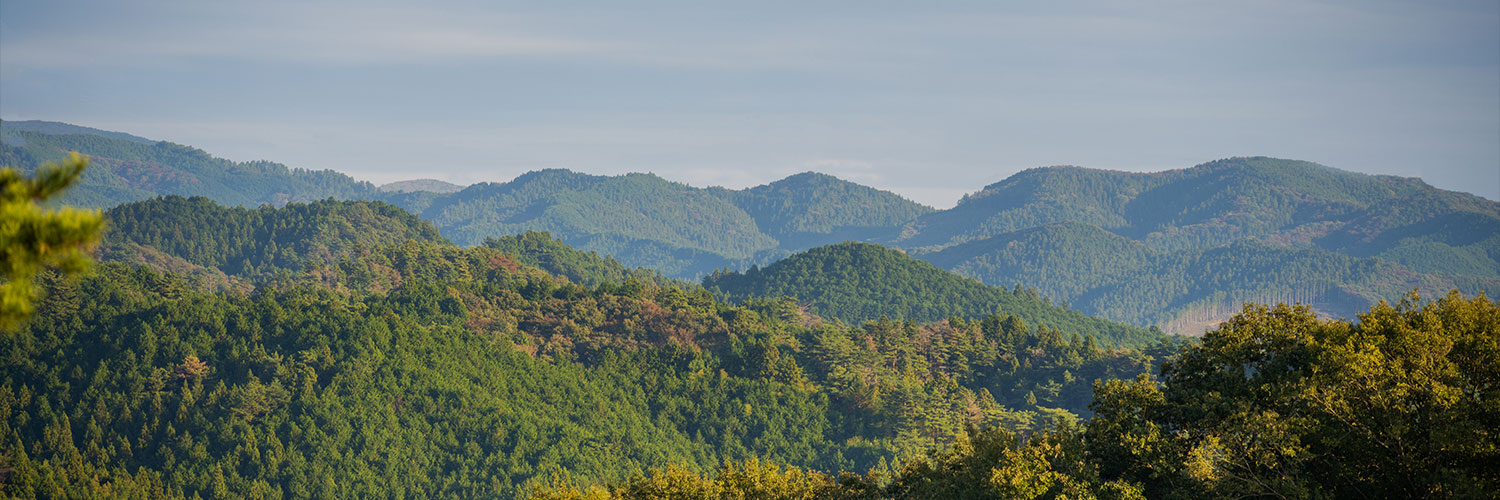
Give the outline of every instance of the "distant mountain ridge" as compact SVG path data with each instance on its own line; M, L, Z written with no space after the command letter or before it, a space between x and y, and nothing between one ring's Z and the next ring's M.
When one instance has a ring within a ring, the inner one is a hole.
M237 162L215 157L199 149L163 141L154 142L126 134L48 122L2 122L0 128L0 164L16 166L28 172L42 164L62 159L72 150L91 156L91 163L78 184L62 195L61 203L94 208L106 208L159 195L206 196L228 205L253 206L264 204L283 205L290 202L306 202L328 198L351 199L375 199L379 193L373 185L330 170L293 169L281 164L267 161Z
M160 141L153 140L121 132L116 132L58 122L36 120L16 121L0 121L0 129L9 128L13 130L35 132L54 135L94 135L146 144L152 144Z
M611 257L627 267L650 267L672 278L693 279L721 270L765 266L801 250L844 241L868 241L889 246L992 285L1008 288L1020 283L1089 314L1192 335L1238 308L1237 301L1294 298L1308 301L1326 315L1347 315L1410 290L1433 291L1452 286L1470 294L1500 288L1500 204L1474 195L1436 189L1418 179L1360 174L1302 161L1257 157L1231 158L1182 169L1140 173L1069 167L1029 168L971 194L950 210L934 210L889 193L810 171L749 189L697 188L649 174L598 176L562 170L535 171L502 183L479 183L448 194L422 189L385 190L336 172L293 169L271 162L230 162L193 148L117 133L48 122L0 122L0 162L30 168L76 149L94 157L95 166L63 202L100 208L165 194L206 196L227 205L252 206L337 198L387 201L421 216L457 244L476 245L493 238L542 230L569 246Z
M893 242L906 247L941 247L1046 224L1067 221L1089 223L1163 250L1210 247L1249 237L1275 237L1305 242L1333 234L1327 223L1347 224L1368 217L1366 230L1387 230L1392 223L1418 221L1422 216L1396 219L1378 214L1395 202L1423 202L1425 215L1464 210L1500 217L1500 204L1472 195L1439 190L1416 179L1355 173L1302 161L1253 157L1219 160L1190 168L1150 173L1123 172L1070 167L1047 167L1026 170L965 197L955 208L927 216L911 225L913 230Z
M67 133L59 135L33 131L36 126L4 127L4 163L30 168L75 150L92 156L95 166L63 203L103 208L160 195L205 196L228 205L250 206L319 200L324 198L381 200L400 206L435 224L446 237L462 245L478 245L486 239L543 230L571 246L610 255L630 267L650 267L673 277L694 279L715 269L769 263L794 251L897 227L933 210L892 193L809 172L746 190L692 187L650 174L597 176L556 169L529 172L504 183L479 183L450 192L455 186L439 181L410 181L378 187L332 171L306 171L268 162L236 162L215 158L202 151L165 142L148 143L116 137L121 134L59 124L46 128Z
M907 248L940 266L992 284L1023 283L1089 313L1135 324L1154 324L1178 333L1194 333L1236 311L1242 301L1300 300L1331 316L1349 316L1381 299L1392 300L1413 289L1430 294L1458 288L1469 294L1500 289L1500 204L1473 195L1435 189L1418 179L1360 174L1301 161L1256 157L1224 159L1185 169L1148 173L1119 172L1066 166L1025 170L964 198L955 208L923 216L886 244Z
M506 183L479 183L451 195L392 200L431 220L458 244L475 244L486 238L533 230L546 231L572 246L608 254L633 267L650 267L675 277L692 278L714 269L770 262L793 251L903 224L932 210L896 195L817 173L802 173L768 185L741 190L693 187L649 174L598 176L556 169L528 172Z
M453 193L461 190L465 187L435 179L416 179L411 180L392 182L379 186L379 190L383 192L397 192L401 193L416 192Z

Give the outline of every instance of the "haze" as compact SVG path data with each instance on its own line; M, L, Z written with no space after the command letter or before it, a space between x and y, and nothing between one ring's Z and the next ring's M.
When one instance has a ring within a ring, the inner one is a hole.
M1420 177L1436 186L1500 199L1500 2L1103 2L1006 6L985 2L918 9L899 3L762 2L721 8L695 2L572 6L474 2L415 7L373 2L6 2L0 5L0 118L63 121L191 145L234 160L270 159L296 167L338 170L376 183L423 177L457 182L504 181L528 170L557 167L598 174L644 171L696 185L750 186L809 169L897 192L937 208L1026 167L1063 164L1140 171L1187 167L1226 156L1261 155L1308 160L1347 170Z

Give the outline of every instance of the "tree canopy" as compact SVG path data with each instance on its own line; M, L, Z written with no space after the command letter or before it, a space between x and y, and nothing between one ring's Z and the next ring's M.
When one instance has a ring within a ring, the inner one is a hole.
M34 275L45 268L53 268L66 273L77 273L86 269L90 261L87 251L98 240L104 226L103 219L97 211L71 208L47 209L43 205L74 183L88 165L88 159L75 153L63 162L41 166L30 179L14 168L0 169L0 281L0 331L13 329L31 314L38 290L33 281Z

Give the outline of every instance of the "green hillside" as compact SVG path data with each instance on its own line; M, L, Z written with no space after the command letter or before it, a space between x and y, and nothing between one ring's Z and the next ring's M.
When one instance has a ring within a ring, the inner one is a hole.
M1319 319L1309 307L1238 307L1239 300L1370 301L1411 289L1488 286L1485 275L1421 274L1381 258L1339 254L1313 244L1391 255L1450 247L1438 266L1486 255L1491 235L1483 201L1438 192L1421 203L1363 208L1357 224L1325 225L1289 245L1285 233L1202 248L1161 249L1120 229L1064 220L978 238L931 253L970 271L1021 274L1076 296L1075 307L1142 315L1172 312L1168 327L1238 311L1195 342L1096 318L1051 303L1031 288L988 287L880 245L853 242L814 248L748 273L716 272L700 287L686 286L533 231L468 247L453 245L430 223L386 202L331 200L244 209L197 197L164 196L118 205L107 213L111 226L92 274L68 280L44 271L34 314L16 329L0 331L0 496L7 498L763 498L1484 498L1500 484L1495 369L1500 302L1453 291L1435 302L1412 296L1360 310L1358 321ZM510 220L571 220L548 210L605 210L599 198L627 204L638 190L679 205L615 210L614 227L662 229L628 222L728 205L756 225L837 231L810 218L756 219L715 190L696 190L645 176L601 178L551 170L516 186L471 186L514 203L472 207L476 218L500 208ZM608 233L613 242L671 252L670 242ZM429 206L464 213L464 198L431 197ZM1092 276L1113 280L1091 289L1067 282ZM700 233L674 229L664 233L688 242Z
M1130 173L1067 167L1030 169L965 197L956 208L924 216L894 242L902 247L935 249L1052 223L1075 222L1098 226L1161 250L1212 248L1247 238L1261 238L1295 244L1313 244L1344 253L1375 253L1369 245L1384 236L1398 241L1412 232L1411 225L1439 225L1444 218L1467 217L1485 221L1483 225L1470 228L1465 234L1491 234L1490 228L1500 219L1500 204L1471 195L1437 190L1416 179L1358 174L1300 161L1259 157L1225 159L1185 169L1148 173Z
M640 283L651 283L661 286L685 285L665 277L658 272L649 269L628 267L613 258L590 251L578 250L544 232L529 231L521 234L486 239L483 246L495 249L515 258L524 265L535 267L557 276L565 277L573 282L592 287L608 283L620 285L633 280Z
M887 317L907 318L917 321L935 321L951 317L974 319L997 314L1017 316L1028 323L1044 325L1080 335L1091 336L1108 345L1142 345L1159 339L1160 335L1144 329L1098 319L1047 302L1031 290L1013 290L989 286L944 270L891 249L872 244L848 242L816 248L794 255L763 268L754 268L744 273L717 273L704 278L704 286L729 299L784 296L799 298L814 314L855 324Z
M574 247L606 254L632 267L648 267L674 277L694 279L715 269L768 263L804 248L846 239L868 239L888 232L932 210L896 195L816 173L803 173L774 183L743 190L692 187L648 174L596 176L555 169L531 172L503 183L483 183L462 187L434 180L403 181L378 187L335 172L294 169L272 162L232 162L187 146L149 140L128 134L53 122L0 122L0 163L28 170L75 150L91 157L93 164L80 183L61 200L63 204L103 208L162 195L203 196L223 204L250 207L336 198L386 201L417 214L436 225L446 237L462 245L479 245L487 239L542 230Z
M1320 321L1307 308L1248 306L1199 344L1188 346L1161 369L1161 377L1098 383L1091 406L1097 413L1084 426L1020 435L1000 429L973 429L947 448L912 462L899 470L837 475L759 460L727 463L708 475L677 465L643 471L631 480L581 488L555 484L531 499L644 500L666 498L822 498L878 500L999 499L1491 498L1500 486L1493 464L1500 452L1500 436L1491 424L1500 411L1491 401L1496 390L1494 333L1500 326L1500 304L1484 297L1467 298L1455 292L1430 303L1411 295L1395 306L1381 305L1360 315L1362 322Z
M1381 300L1394 300L1413 288L1431 294L1457 288L1469 294L1500 288L1500 204L1471 195L1434 189L1417 179L1364 175L1305 162L1256 157L1221 160L1186 169L1149 173L1127 173L1062 166L1027 170L966 197L955 208L922 216L891 243L935 264L999 287L1022 283L1084 312L1138 325L1154 325L1175 333L1195 335L1235 312L1243 301L1304 300L1324 314L1344 318Z
M202 150L166 142L147 142L102 135L57 135L12 128L0 123L1 164L16 166L27 172L43 163L56 161L75 151L88 155L92 163L79 183L61 199L64 204L101 208L162 195L205 196L225 204L243 206L305 202L329 198L350 199L372 199L377 192L374 186L330 170L317 171L294 169L268 161L236 162L212 156Z
M778 240L783 249L796 250L853 239L861 239L892 230L925 214L933 212L931 208L909 201L894 194L845 181L824 174L806 172L767 184L738 191L715 190L748 213L756 222L760 230Z
M225 208L206 200L168 197L130 204L112 210L112 244L156 251L152 258L229 272L250 286L225 290L146 266L105 263L81 281L44 278L45 297L24 329L0 335L0 435L4 443L5 496L24 498L84 496L223 497L231 492L270 497L512 497L556 477L581 483L622 481L641 469L679 463L698 473L726 462L760 458L831 472L880 468L956 438L967 425L1037 431L1086 416L1091 381L1129 378L1148 371L1172 346L1138 350L1105 349L1067 323L1039 325L1008 314L926 323L890 319L857 326L816 321L790 300L773 298L732 306L705 292L639 280L583 286L524 264L535 259L565 274L602 279L619 269L535 233L464 249L436 238L431 228L388 204L332 201L255 209Z
M245 278L298 270L308 261L334 259L408 240L435 242L444 241L435 228L398 207L379 202L326 200L307 204L293 203L281 208L263 207L252 209L224 206L203 197L166 196L118 206L104 213L111 228L104 245L104 252L126 261L140 257L124 258L125 248L148 249L178 258L194 265L218 270L225 274Z
M457 193L444 196L415 195L388 199L417 212L440 227L444 234L460 244L476 244L487 238L544 230L569 245L611 256L632 267L649 267L674 277L694 278L715 269L766 263L812 245L873 231L885 231L931 210L890 193L817 174L801 174L767 185L739 191L718 188L702 189L668 181L649 173L609 177L587 175L564 170L546 170L528 173L504 184L477 184Z
M433 222L450 238L463 245L479 244L486 238L543 230L574 246L607 254L635 267L652 267L670 275L691 275L699 267L750 258L761 252L775 249L776 241L758 230L753 220L734 205L703 190L668 181L647 173L611 177L593 176L561 170L548 170L529 173L503 184L478 184L436 200L419 213Z
M940 267L993 285L1020 284L1034 288L1043 295L1058 300L1069 300L1105 284L1113 283L1148 268L1160 254L1144 244L1085 223L1061 222L1016 231L952 246L936 253L918 254L920 258Z
M1500 289L1500 278L1455 276L1419 273L1380 259L1352 257L1317 248L1277 246L1249 240L1202 250L1156 251L1141 243L1084 223L1058 223L969 242L919 257L955 272L988 283L1022 283L1055 300L1065 301L1083 313L1137 325L1156 325L1172 334L1195 335L1236 313L1243 302L1300 302L1310 304L1321 314L1334 317L1350 317L1382 300L1400 296L1413 289L1433 295L1455 288L1471 294Z

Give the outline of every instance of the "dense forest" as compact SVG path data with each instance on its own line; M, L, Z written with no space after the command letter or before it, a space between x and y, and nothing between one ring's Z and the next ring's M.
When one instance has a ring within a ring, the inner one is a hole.
M1500 301L1453 291L1434 301L1412 291L1397 303L1379 302L1353 320L1320 319L1308 305L1246 306L1196 341L1086 316L1024 287L994 288L878 245L852 242L815 248L762 268L710 275L701 286L674 280L532 231L469 247L450 244L433 224L386 202L325 200L254 208L225 206L205 197L164 196L120 205L107 212L47 211L40 205L89 162L76 156L31 180L4 170L6 263L6 300L27 306L0 334L0 491L8 498L527 498L542 499L807 498L1484 498L1500 488L1500 366ZM1283 250L1258 241L1239 241L1174 261L1182 253L1113 240L1082 223L1047 226L1046 234L1090 236L1146 261L1154 275L1276 282L1281 273L1345 277L1347 272L1391 273L1390 262L1344 256L1346 267L1264 257ZM76 276L106 222L92 272Z
M1493 291L1500 283L1500 203L1467 194L1436 189L1417 179L1359 174L1301 161L1259 157L1232 158L1150 174L1049 166L1023 171L969 194L953 208L935 211L890 193L811 172L744 189L696 188L648 174L597 176L562 170L533 171L507 181L460 187L431 180L394 183L384 190L334 172L293 169L269 162L234 162L188 147L57 122L0 122L0 162L28 169L77 149L94 158L94 165L64 203L105 208L162 194L207 197L225 205L253 207L337 198L388 202L434 223L444 237L461 245L481 245L487 240L542 230L570 247L611 257L629 267L648 267L669 278L696 281L723 268L743 272L816 246L851 241L879 243L999 288L1021 284L1083 313L1178 334L1197 335L1236 312L1241 301L1302 301L1327 317L1345 317L1416 288L1425 293ZM1263 277L1267 264L1284 269Z
M463 249L434 238L430 225L370 202L330 201L255 209L218 207L206 200L168 197L127 205L108 214L116 226L109 238L227 274L245 286L218 288L159 268L158 261L103 263L91 276L70 281L48 273L35 318L0 341L0 435L5 441L6 494L16 497L436 497L515 496L559 480L574 484L624 481L645 468L677 466L698 475L726 463L763 459L825 472L891 470L975 427L1001 427L1027 433L1076 423L1089 414L1088 391L1094 380L1126 380L1148 372L1175 347L1164 342L1142 350L1104 349L1093 337L1060 326L1026 321L1001 309L984 318L925 322L886 320L853 325L820 319L789 298L722 303L706 290L619 270L612 262L559 245L540 233ZM214 249L248 237L270 239L221 259ZM528 261L559 268L585 263L570 279L535 268ZM191 244L158 235L172 226L203 242ZM370 234L386 234L403 242L366 246Z
M683 282L672 280L650 269L628 267L611 257L594 252L578 250L544 232L530 231L517 235L485 239L484 246L499 250L525 264L590 287L608 283L622 284L633 280L663 286L687 286Z
M545 231L580 249L601 251L634 266L650 266L676 275L684 270L672 267L675 260L708 259L716 264L751 258L758 253L776 248L776 241L757 230L754 219L731 203L707 191L671 182L649 174L632 174L615 177L594 176L562 170L546 170L527 173L507 183L474 185L456 193L439 198L419 213L445 231L446 236L461 244L478 244L485 238L534 230Z
M474 244L487 238L533 230L545 231L574 247L606 253L633 267L651 267L673 277L696 277L711 269L769 262L793 251L903 224L932 210L886 192L819 174L803 173L766 185L738 191L720 188L700 189L646 174L604 177L559 170L534 171L502 184L479 184L452 195L437 197L414 195L395 201L436 223L455 243Z
M920 216L933 212L931 208L908 201L888 192L841 180L825 174L804 172L764 185L738 191L717 189L713 191L746 211L756 222L761 231L778 240L782 249L792 251L854 239L869 238L912 221Z
M1500 277L1459 276L1419 274L1382 259L1353 257L1317 248L1290 248L1249 239L1214 248L1163 251L1085 223L1063 222L1019 231L949 247L920 257L940 267L989 283L1024 283L1053 300L1064 301L1082 312L1132 324L1154 324L1174 333L1195 334L1236 312L1244 302L1295 302L1313 305L1317 312L1331 317L1351 317L1384 297L1394 297L1414 289L1433 295L1457 288L1472 291L1500 290Z
M1222 159L1189 168L1150 173L1121 172L1073 167L1049 167L1026 170L965 197L954 209L928 214L914 224L914 230L900 237L903 248L944 247L1053 223L1076 222L1100 227L1158 249L1209 248L1252 237L1305 242L1332 249L1361 246L1380 240L1392 243L1419 236L1443 237L1444 225L1412 226L1438 217L1464 215L1493 219L1500 215L1500 205L1473 195L1435 189L1418 179L1369 175L1344 171L1308 162L1261 157ZM1461 246L1473 241L1450 241Z
M1296 300L1314 304L1319 312L1336 317L1349 317L1381 300L1395 300L1411 289L1440 294L1455 288L1471 294L1500 289L1500 204L1469 194L1437 190L1416 179L1356 174L1306 162L1258 157L1220 160L1189 168L1152 173L1129 173L1070 167L1047 167L1024 171L969 195L954 208L922 216L895 239L883 241L947 269L999 286L1022 282L1088 313L1139 325L1155 325L1173 333L1196 334L1236 312L1241 301ZM1271 276L1262 275L1271 265L1279 269Z
M255 209L223 206L205 197L166 196L115 207L105 212L112 228L104 246L105 252L122 255L133 249L144 252L154 251L230 275L250 279L286 271L296 271L303 263L315 260L328 260L363 252L398 241L445 242L436 229L402 209L379 202L343 202L328 200L304 204L293 203L281 208L265 206Z
M992 287L875 244L848 242L810 249L763 268L753 268L744 273L722 272L705 277L703 285L728 300L764 297L795 297L807 305L814 314L858 324L888 316L923 321L935 321L945 318L982 318L998 311L1008 311L1028 321L1055 325L1111 345L1138 346L1161 338L1161 333L1093 318L1050 302L1035 291L1018 286L1014 289Z
M755 459L727 463L708 475L678 465L656 468L623 482L585 486L556 483L531 495L536 500L737 498L932 499L1228 499L1257 498L1493 498L1500 487L1500 407L1495 394L1500 383L1500 303L1482 296L1470 298L1453 293L1432 302L1413 295L1394 305L1382 303L1360 316L1358 322L1318 320L1306 307L1250 306L1163 365L1159 376L1096 383L1092 406L1095 415L1084 424L1019 435L999 428L966 430L951 445L890 473L885 470L837 475Z

